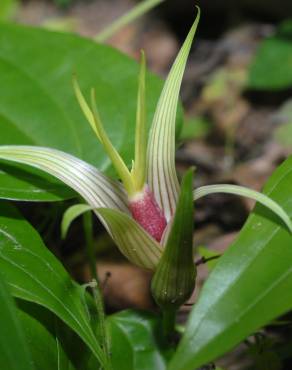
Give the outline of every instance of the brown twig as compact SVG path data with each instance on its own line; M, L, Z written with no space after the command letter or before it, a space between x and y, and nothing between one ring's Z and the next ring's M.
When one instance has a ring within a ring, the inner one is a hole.
M219 255L212 256L207 258L205 257L204 256L196 261L195 260L195 265L198 266L202 264L204 264L208 262L219 258L220 257L221 257L220 253Z

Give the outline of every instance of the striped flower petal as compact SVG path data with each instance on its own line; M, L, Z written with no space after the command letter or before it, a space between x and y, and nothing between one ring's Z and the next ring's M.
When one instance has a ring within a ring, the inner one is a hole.
M61 227L63 238L66 234L70 225L74 220L85 212L92 211L107 224L110 233L113 239L120 250L131 262L141 267L153 270L161 257L163 248L140 227L134 220L124 213L114 210L106 208L95 208L85 204L76 204L67 209L63 216Z
M113 239L122 253L133 263L143 268L154 270L158 263L163 253L163 247L144 231L140 225L127 215L117 210L106 208L100 208L93 211L104 219L109 227Z
M41 147L23 146L0 146L0 159L8 160L29 165L44 171L59 179L73 189L84 198L89 205L93 207L106 207L116 209L126 213L130 213L127 206L127 198L123 189L119 183L112 180L105 176L94 167L87 163L71 155L55 149Z
M200 12L198 8L198 13L195 21L175 61L166 81L160 97L154 117L148 143L147 160L148 167L147 174L147 181L154 195L156 200L164 212L168 221L174 213L178 196L179 185L175 168L175 128L176 114L180 87L187 59L200 17Z
M242 186L225 184L217 184L215 185L209 185L200 187L193 192L193 197L194 201L207 195L217 193L224 193L237 195L247 197L253 199L269 209L279 217L285 224L292 233L292 223L288 215L280 205L267 196L254 190L243 187Z

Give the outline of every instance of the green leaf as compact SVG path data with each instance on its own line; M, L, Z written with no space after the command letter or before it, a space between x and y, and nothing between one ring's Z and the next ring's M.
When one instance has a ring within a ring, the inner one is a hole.
M107 132L115 147L129 165L134 156L135 121L139 66L135 61L106 45L99 45L92 41L74 35L59 33L12 24L1 24L0 32L0 144L36 145L56 148L72 154L94 165L105 172L114 173L107 156L84 118L74 95L72 84L72 73L77 74L82 90L88 99L90 87L95 88L100 113ZM162 85L161 80L148 73L146 77L148 90L147 121L151 121ZM27 199L26 194L29 185L15 179L7 183L6 190L9 195L14 186L18 189L22 188L24 192L19 192L19 199ZM6 191L2 186L2 197ZM40 200L47 200L42 196ZM34 199L37 200L37 192ZM54 195L52 200L56 200Z
M148 369L162 370L166 369L167 360L173 350L170 346L165 343L160 334L162 327L161 322L157 316L151 313L129 310L118 313L108 317L108 322L109 328L112 338L112 352L113 370L150 370Z
M180 141L193 140L193 139L205 137L210 131L211 127L211 124L205 117L201 116L196 116L198 117L191 118L187 120L185 120L182 129L182 131L179 137Z
M70 357L75 357L76 343L82 348L82 351L78 351L80 358L82 358L86 348L78 338L74 337L68 327L58 320L58 319L54 314L40 306L30 302L19 300L17 315L22 325L24 332L26 342L29 348L34 365L36 369L49 370L55 369L58 370L71 370L75 369Z
M280 27L276 35L267 39L262 42L250 67L248 86L251 88L269 90L285 89L292 86L292 33L291 20L290 20L283 23Z
M220 259L203 288L198 301L192 311L184 337L172 362L169 370L193 370L213 360L233 347L253 332L270 321L292 308L292 297L289 293L292 289L292 238L286 227L280 224L278 218L263 206L258 204L241 231L238 238ZM284 162L274 173L264 189L264 193L280 204L290 217L292 216L291 188L292 178L292 157Z
M76 197L76 193L72 189L65 187L63 183L45 173L33 168L19 164L10 163L2 161L0 163L0 199L19 200L19 199L29 201L59 201Z
M25 337L23 333L22 327L17 317L17 313L15 304L9 293L6 285L0 274L0 325L1 329L0 342L0 368L7 370L34 370L34 367L30 358L30 355L25 341Z
M16 12L18 5L18 0L1 0L0 9L0 20L7 20L11 18Z
M87 307L84 300L84 293L83 289L72 281L69 275L58 260L47 250L38 234L27 221L25 221L17 211L11 206L5 202L0 202L0 270L8 283L13 296L26 300L40 304L56 314L61 319L73 330L79 335L103 365L105 362L104 355L97 341L91 326Z
M18 299L17 304L18 308L17 315L22 325L26 341L34 364L36 369L49 370L55 369L58 370L85 370L90 369L95 370L99 368L96 359L90 351L77 335L51 312L42 306L26 301ZM89 359L92 367L87 366Z
M175 165L175 123L179 93L184 71L192 43L200 17L200 9L197 7L197 16L181 49L169 73L159 100L153 120L149 137L147 157L148 173L147 177L149 185L154 194L156 200L164 212L167 222L174 215L179 189L179 183L177 177Z
M275 118L282 124L278 126L274 132L274 136L277 141L282 145L290 149L292 149L292 99L289 99L277 110Z

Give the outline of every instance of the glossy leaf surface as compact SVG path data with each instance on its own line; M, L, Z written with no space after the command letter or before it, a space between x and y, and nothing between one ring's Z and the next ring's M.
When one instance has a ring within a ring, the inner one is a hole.
M166 369L167 358L173 350L165 344L161 338L162 327L159 318L153 314L139 311L127 310L111 316L107 320L112 337L113 369L116 370L150 370L148 369L162 370Z
M64 335L65 331L69 332L70 329L66 326L52 313L39 305L34 304L30 302L19 300L18 305L17 315L22 325L27 345L28 345L32 360L36 369L49 370L53 369L60 370L73 370L75 369L69 357L70 355L74 354L74 345L76 341L74 337L72 341L73 336L71 335L70 341L71 349L70 351ZM80 353L80 357L82 357L82 353Z
M72 74L76 72L82 89L88 97L91 86L95 88L98 107L107 132L114 145L128 164L133 157L134 147L136 105L139 67L136 62L107 46L97 44L93 41L69 34L61 34L17 25L1 24L0 29L0 129L1 133L0 144L16 144L46 146L56 148L75 155L96 166L103 171L111 172L110 161L81 113L72 89ZM150 122L163 84L155 77L148 74L146 80L148 122ZM7 176L5 184L8 193L15 186L26 191L28 187L14 178L10 182ZM27 199L25 192L19 192L19 199ZM0 196L5 197L3 185ZM40 200L49 200L49 193L46 199L42 196ZM37 192L34 199L37 200Z
M40 171L24 165L1 161L0 164L0 198L4 199L15 200L38 201L57 201L76 197L76 193L55 178Z
M17 317L15 303L9 293L8 288L3 280L2 275L0 275L0 326L1 330L0 341L0 368L7 370L35 370L31 360L30 355L25 340L22 327Z
M232 348L247 336L279 315L292 308L292 297L290 293L292 289L292 236L277 217L261 205L257 206L241 231L238 238L219 260L203 288L198 301L193 308L183 340L169 368L171 370L193 370L213 360ZM291 217L292 213L292 198L291 194L292 172L292 156L283 163L275 172L264 188L264 192L280 204Z
M28 346L31 357L36 369L49 370L55 369L58 370L95 370L99 367L96 359L78 336L66 325L51 312L42 306L26 301L17 299L17 315L22 325L26 342ZM92 367L86 366L90 357Z
M72 281L69 275L61 264L45 246L38 234L27 221L25 221L17 211L11 206L5 202L0 202L0 269L5 279L8 283L13 296L37 303L47 308L53 312L78 334L90 348L97 358L102 362L104 361L103 355L90 324L88 313L84 300L83 289Z

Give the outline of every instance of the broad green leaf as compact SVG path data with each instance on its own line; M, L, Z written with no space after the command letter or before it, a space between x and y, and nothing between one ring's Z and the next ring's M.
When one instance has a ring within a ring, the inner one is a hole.
M1 24L0 29L0 129L1 133L0 144L36 145L56 148L72 154L94 165L103 171L113 174L109 159L84 118L74 95L72 84L72 76L75 72L87 99L91 87L95 88L98 108L106 130L115 147L129 165L134 157L135 122L139 67L137 63L119 52L106 45L99 45L92 41L74 35L59 33L17 25ZM148 93L147 104L147 122L151 121L162 85L161 80L147 73L146 80ZM6 184L9 193L14 186L27 190L27 183L19 183L15 179ZM19 199L27 199L24 193L19 192ZM4 187L1 194L4 196Z
M81 337L103 365L105 362L104 355L97 341L91 326L87 307L84 300L84 294L83 289L72 281L69 275L60 263L44 245L39 235L28 222L24 220L18 212L6 202L0 202L0 270L9 285L11 292L13 296L39 304L53 312Z
M180 88L186 63L197 27L200 17L200 10L197 8L198 13L195 21L170 71L161 94L153 120L149 137L147 157L148 173L147 177L149 186L153 192L158 203L163 210L168 222L174 213L178 196L179 186L175 165L175 122Z
M19 199L29 201L57 201L76 197L76 193L72 189L65 187L63 183L52 177L36 169L18 164L1 161L0 164L0 199L19 200Z
M213 360L233 347L253 332L273 319L292 308L292 297L289 293L292 289L292 238L285 225L280 223L278 217L261 205L257 205L239 235L237 239L219 260L202 290L198 301L192 310L185 334L168 370L193 370ZM290 217L292 216L292 199L291 194L292 172L292 157L290 157L274 173L264 189L264 193L280 204Z
M35 369L32 363L21 324L17 317L17 312L15 304L1 275L0 276L0 326L1 330L0 341L0 368L7 370L33 370Z
M1 0L0 7L0 20L7 20L11 18L15 13L17 9L19 0Z
M26 341L31 355L32 361L36 369L49 370L55 369L58 370L74 370L75 368L70 358L76 356L76 342L82 349L82 351L78 351L81 360L86 349L80 340L76 339L69 330L54 314L39 305L29 302L19 300L17 314L18 318L22 325ZM67 337L64 335L67 330L70 333Z
M36 369L49 370L55 369L58 370L94 370L98 369L98 364L95 358L90 351L77 335L51 312L42 306L26 301L18 299L17 304L18 308L17 315L22 325L26 342L29 348L32 359ZM92 367L87 366L89 359Z
M275 35L263 41L257 52L254 60L251 65L249 73L249 81L248 86L252 88L263 90L273 90L291 88L292 84L292 20L290 20L283 23Z
M150 370L148 369L162 370L166 369L167 360L173 349L163 341L161 337L162 325L158 317L151 313L128 310L117 313L108 317L108 322L109 328L112 338L112 352L113 370Z

